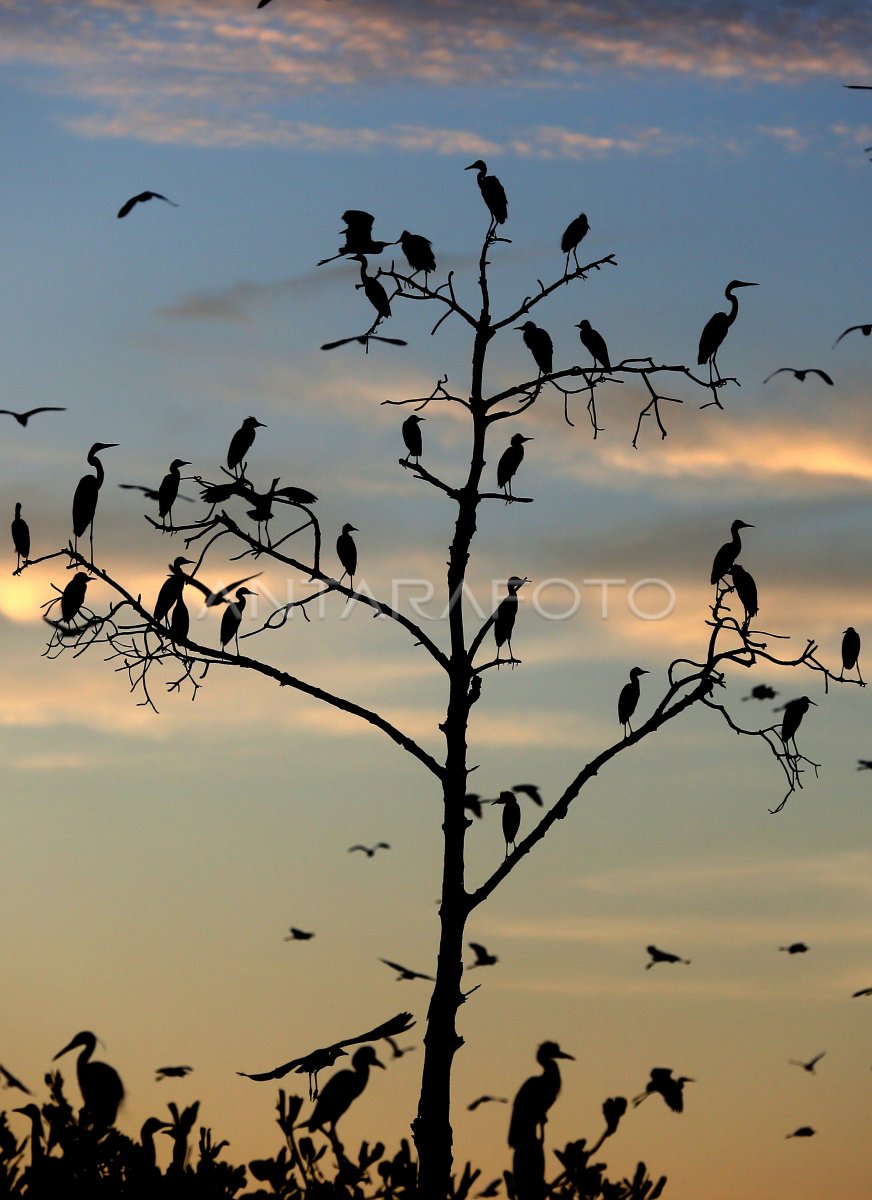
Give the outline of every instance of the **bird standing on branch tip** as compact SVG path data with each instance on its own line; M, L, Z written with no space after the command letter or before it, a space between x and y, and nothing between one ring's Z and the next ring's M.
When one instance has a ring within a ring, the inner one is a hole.
M522 331L524 344L528 347L541 374L551 374L553 370L553 344L550 335L532 321L528 320L515 329Z
M427 974L415 971L391 960L386 960L382 958L379 961L398 972L397 981L412 981L418 979L435 982L435 978Z
M591 326L588 320L584 319L575 326L579 331L580 342L591 354L595 363L599 363L607 372L612 370L609 352L605 341L601 334Z
M580 270L577 255L577 247L589 231L589 223L586 214L582 212L566 227L561 240L561 250L566 256L564 275L568 275L569 257L571 253L577 270Z
M639 680L640 676L649 673L646 669L635 667L630 670L630 681L624 685L619 695L618 704L618 719L624 729L624 738L633 732L629 721L635 712L640 696L640 685Z
M363 289L364 294L378 314L378 321L391 317L390 300L384 287L376 277L368 275L367 270L368 265L366 257L360 253L349 256L360 263L360 272L361 282L354 287Z
M349 523L345 523L336 543L336 551L343 569L343 574L340 578L340 583L347 573L349 577L349 586L353 587L353 579L356 572L358 557L356 545L350 533L360 531Z
M360 851L364 852L367 858L372 858L378 849L386 849L390 848L390 844L383 842L379 842L370 847L360 844L356 844L348 848L348 852Z
M837 338L832 347L834 349L837 344L848 334L853 331L860 330L864 336L869 336L872 331L872 323L865 323L852 326L845 329Z
M514 661L511 639L519 604L517 592L529 580L512 575L507 582L508 595L500 602L495 613L493 623L494 633L497 649L497 662L500 662L500 650L503 644L508 644L509 661Z
M312 1115L305 1124L311 1131L322 1130L329 1125L329 1133L334 1134L337 1121L347 1111L351 1104L363 1091L368 1081L370 1068L374 1066L385 1069L372 1046L363 1046L352 1055L352 1068L339 1071L326 1082L317 1099Z
M512 790L503 790L497 798L490 803L503 805L502 822L502 829L505 842L505 853L504 857L508 857L510 845L512 850L516 849L516 840L520 825L521 812L517 797Z
M794 955L808 952L809 947L803 942L796 942L788 945L778 947L779 951L784 951L791 955Z
M193 565L193 561L182 556L178 556L170 566L170 573L160 588L154 607L154 619L158 622L164 621L173 607L181 597L184 586L187 578L182 571L182 566L186 564Z
M500 457L497 466L497 484L504 492L508 501L512 498L511 481L522 461L524 456L524 443L534 439L516 432L510 440L510 444Z
M833 380L827 373L822 370L813 368L805 369L795 369L786 367L782 367L774 371L762 381L764 385L770 381L775 375L784 372L791 374L800 382L804 382L807 376L810 374L818 375L827 385L833 386Z
M416 235L403 230L399 239L399 244L413 273L423 271L425 276L436 269L436 263L430 240L420 235Z
M745 618L744 625L747 626L750 621L758 612L758 599L756 583L752 576L738 564L734 564L730 570L736 593L745 611Z
M11 410L0 409L0 415L8 415L13 416L22 427L26 427L29 419L35 415L44 412L61 411L59 412L67 411L65 407L49 406L39 406L23 412L19 412Z
M470 942L469 946L476 956L476 960L470 965L470 969L477 967L495 965L499 960L497 956L489 952L484 945L474 942Z
M104 469L97 455L108 448L114 448L118 444L97 442L92 445L86 457L86 461L95 468L95 475L87 474L80 479L74 494L72 509L73 525L76 550L78 538L84 535L85 531L90 529L90 539L91 561L93 561L93 523L100 489L103 484L105 476Z
M724 294L731 304L729 313L717 312L707 322L700 337L697 364L702 365L708 362L710 369L710 383L713 382L713 371L718 381L722 381L716 363L718 351L738 313L739 304L733 289L749 286L756 286L758 284L734 280L726 287Z
M731 541L722 545L716 554L713 563L710 582L716 585L732 567L742 547L739 531L745 528L754 528L754 526L737 519L731 523Z
M103 1062L91 1060L98 1040L92 1032L82 1031L54 1056L53 1062L74 1048L82 1047L77 1060L77 1077L85 1111L94 1125L107 1127L113 1124L125 1093L121 1079L113 1067Z
M158 496L159 514L164 526L168 515L172 521L171 511L177 497L181 480L180 468L186 465L192 465L186 460L174 459L170 465L168 473L164 476L158 490Z
M16 501L15 508L15 514L11 526L12 541L17 557L16 571L20 571L22 562L26 563L29 558L31 546L30 530L26 522L21 515L22 504Z
M785 703L783 711L784 713L780 735L787 751L789 741L794 740L794 750L796 749L795 736L801 722L811 705L817 705L805 695Z
M660 1094L670 1109L679 1113L683 1111L683 1087L686 1082L695 1082L691 1077L682 1076L672 1078L672 1068L653 1068L650 1073L650 1078L644 1092L633 1099L634 1106L638 1106L647 1097L654 1094Z
M219 633L222 649L226 648L227 643L235 639L236 651L239 655L238 633L246 603L246 597L257 594L243 586L236 590L236 601L228 601L228 605L223 614Z
M674 954L660 950L655 945L649 945L646 948L651 960L646 964L645 969L649 969L658 963L668 963L673 964L678 963L690 965L690 960L684 959Z
M859 635L853 627L848 627L844 632L841 647L842 667L841 680L844 676L845 671L850 671L856 667L860 682L863 683L858 661L861 643ZM17 514L18 506L15 508Z
M83 571L75 573L62 592L60 601L61 615L62 621L68 624L72 622L81 609L85 599L87 586L91 581L91 577Z
M807 1062L799 1060L789 1059L788 1062L792 1065L796 1065L800 1067L810 1074L816 1074L815 1067L818 1062L824 1057L826 1052L820 1052Z
M315 936L313 931L305 931L296 927L289 927L289 934L285 936L283 940L288 941L292 941L309 940Z
M405 461L408 462L410 458L414 457L417 465L422 453L422 432L420 428L420 422L427 419L416 415L407 418L402 424L402 435L408 453Z
M547 1041L540 1044L535 1058L543 1070L540 1074L529 1078L521 1085L514 1100L508 1134L508 1145L514 1149L522 1148L531 1142L542 1142L544 1138L544 1126L547 1122L548 1112L556 1100L561 1088L560 1072L556 1060L561 1059L574 1061L574 1056L562 1051L557 1042Z
M477 160L464 169L477 171L477 181L483 199L491 215L491 228L504 223L507 219L507 201L505 192L502 185L496 176L488 175L486 163L482 160Z
M118 219L126 217L136 204L146 202L152 199L159 199L169 204L174 207L180 206L163 195L152 191L145 191L132 197L125 202L119 210L117 214Z
M243 422L232 438L227 452L227 467L236 474L244 474L244 460L253 443L257 428L266 428L265 424L250 415Z

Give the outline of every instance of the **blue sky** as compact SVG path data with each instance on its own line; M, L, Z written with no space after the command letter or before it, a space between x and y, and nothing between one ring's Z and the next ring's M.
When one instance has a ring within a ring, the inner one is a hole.
M248 2L0 3L0 74L2 407L64 404L68 412L0 426L3 503L22 502L39 553L66 543L71 495L93 440L112 442L96 528L98 554L117 575L153 595L176 548L145 525L143 503L116 483L157 484L176 455L210 476L244 415L260 417L256 472L315 490L327 544L352 520L367 584L382 595L403 579L438 579L450 533L447 507L399 471L401 411L380 401L428 394L443 371L462 392L469 349L459 326L400 305L388 329L409 346L318 350L365 320L353 264L314 265L339 247L340 213L353 206L376 214L376 237L423 232L469 298L486 215L468 163L483 156L509 193L508 244L492 252L494 297L503 312L562 269L559 234L581 209L591 220L585 254L618 261L539 310L561 363L581 362L575 323L587 316L616 354L688 363L729 279L752 279L719 364L740 381L710 410L685 386L662 441L652 427L631 447L638 406L631 384L605 392L594 442L581 405L567 428L557 398L541 400L517 428L533 435L521 472L534 504L484 512L472 576L482 609L515 570L533 580L518 623L521 670L492 672L472 727L483 795L529 777L554 797L584 761L616 736L615 699L633 664L649 667L641 702L652 701L669 660L703 644L711 557L737 515L750 523L746 563L759 582L763 626L836 662L843 628L870 629L867 528L872 451L868 388L872 340L841 330L869 320L870 93L842 87L872 81L868 6L857 4L372 3L367 0L276 0L259 12ZM1 1062L33 1085L78 1028L94 1028L129 1087L123 1127L195 1096L235 1162L271 1150L272 1089L237 1079L410 1006L420 1038L428 994L394 982L378 957L433 966L439 813L427 780L377 733L310 703L216 670L196 698L161 696L159 716L140 708L100 656L47 662L39 609L61 574L46 567L0 582L4 788L0 870L6 908ZM871 752L865 693L851 686L824 696L816 678L763 674L729 681L731 710L745 719L778 719L742 700L755 680L820 701L803 726L804 746L822 770L777 818L768 813L784 792L775 763L704 713L675 724L602 775L555 837L517 871L469 930L501 957L465 1010L457 1078L458 1152L495 1171L504 1163L505 1109L463 1110L477 1091L510 1095L531 1070L536 1044L551 1036L576 1055L548 1128L555 1139L597 1135L602 1098L639 1091L655 1064L698 1078L682 1118L645 1104L609 1146L616 1174L646 1157L676 1200L866 1195L870 1071L869 1012L849 993L871 982L869 778L854 767ZM261 641L264 655L383 709L436 751L440 684L393 629L337 610ZM420 1048L372 1084L372 1106L347 1117L349 1134L403 1136L415 1105ZM466 428L454 414L429 409L426 460L451 478L463 468ZM662 621L640 620L627 606L628 588L647 577L668 582L677 604ZM531 603L533 587L559 577L582 596L572 620L546 620ZM492 391L530 368L520 334L507 330L489 370ZM491 870L503 853L498 821L490 814L471 839L472 872ZM691 968L642 970L649 940L693 959ZM150 1069L175 1059L197 1067L184 1083L153 1085ZM151 202L118 222L120 203L148 187L180 205ZM826 369L836 386L777 375L783 365ZM383 838L393 849L370 864L346 847ZM785 1062L828 1050L813 1080ZM318 929L311 944L283 944L288 924ZM594 579L617 578L604 620ZM802 938L813 951L791 960L776 947ZM255 586L281 599L288 581L268 575ZM807 1144L783 1139L801 1123L820 1130Z

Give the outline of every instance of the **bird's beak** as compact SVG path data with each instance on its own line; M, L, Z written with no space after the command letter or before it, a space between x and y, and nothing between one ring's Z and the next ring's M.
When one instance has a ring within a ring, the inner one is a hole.
M522 435L522 440L525 442L535 439L531 436L526 436Z
M817 706L817 702L814 701L809 699L809 703L812 705Z
M476 169L477 164L471 164L465 168L463 170Z
M384 1065L381 1061L376 1058L372 1059L372 1065L378 1067L382 1069L386 1069Z
M73 1040L53 1057L52 1061L55 1061L80 1043L74 1038Z
M570 1060L575 1061L574 1056L561 1050L556 1052L555 1057L557 1057Z
M758 286L757 282L739 282L733 286Z

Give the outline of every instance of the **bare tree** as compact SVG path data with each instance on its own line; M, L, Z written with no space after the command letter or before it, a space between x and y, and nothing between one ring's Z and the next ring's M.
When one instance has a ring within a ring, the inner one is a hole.
M732 572L739 549L718 557L705 645L671 663L659 684L646 679L646 718L634 719L641 669L634 668L613 741L576 769L554 800L543 805L531 830L521 839L505 825L506 856L492 872L474 881L467 880L468 789L472 758L468 741L471 709L486 700L486 682L492 670L522 665L511 644L522 580L508 562L506 597L485 621L472 612L465 593L479 510L494 503L509 521L513 504L529 504L533 497L511 493L511 470L504 490L490 490L485 480L486 450L493 456L509 442L504 433L545 395L560 394L568 425L581 401L595 439L601 430L598 407L614 392L640 401L633 445L651 423L666 438L665 407L684 401L663 391L662 379L698 397L701 408L722 408L720 396L732 380L644 356L611 360L601 337L584 322L578 350L594 362L550 369L550 340L530 318L552 295L617 266L614 254L562 271L498 315L491 310L490 257L501 253L501 222L491 219L478 256L475 310L460 301L453 274L431 286L432 269L404 270L395 264L371 271L364 255L353 255L376 318L365 331L324 346L400 341L381 332L394 304L422 304L438 313L432 334L449 318L464 325L469 341L469 378L458 391L442 376L427 396L394 398L384 402L436 418L444 406L462 411L469 443L453 481L428 470L416 438L398 467L449 500L454 523L443 589L447 618L444 634L431 637L419 621L355 585L353 539L340 550L344 575L336 578L322 553L322 533L312 494L299 487L254 482L256 418L246 418L251 436L241 456L235 453L219 478L197 475L203 508L193 520L179 525L171 513L150 522L159 535L171 534L183 544L156 602L148 602L71 543L18 566L19 573L49 559L104 586L94 590L113 599L105 612L83 594L78 608L62 604L64 589L46 603L50 656L98 648L126 677L140 703L154 707L159 688L197 693L213 668L247 671L370 723L418 763L424 788L432 788L442 802L429 813L433 828L442 830L443 856L435 978L427 1016L420 1096L412 1130L419 1160L420 1194L427 1200L445 1200L452 1170L451 1077L454 1058L463 1043L457 1017L464 1000L462 953L468 919L567 814L584 787L612 762L694 707L708 709L737 734L765 743L784 776L785 793L772 811L778 811L816 766L797 748L796 733L811 700L786 707L783 721L764 727L738 723L720 696L729 670L765 665L816 671L826 687L838 678L819 658L811 640L797 657L783 658L773 651L778 635L757 629L746 573ZM397 636L424 653L447 687L445 711L433 736L441 738L441 751L433 752L385 716L249 650L269 643L269 634L326 597L355 602L394 624ZM241 633L239 617L258 567L277 568L299 583L304 593L273 607L257 627ZM488 386L490 355L520 328L535 357L529 377L491 392ZM208 645L194 636L188 605L196 602L235 613L223 626L220 645ZM244 578L218 588L218 573L242 558L256 565ZM500 797L508 818L510 792ZM351 540L350 523L341 536Z

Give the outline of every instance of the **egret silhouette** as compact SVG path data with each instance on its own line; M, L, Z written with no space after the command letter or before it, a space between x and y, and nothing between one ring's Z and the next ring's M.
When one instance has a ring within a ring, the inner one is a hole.
M227 453L227 467L236 474L244 474L244 460L253 443L257 428L267 427L253 416L249 416L243 422L232 438Z
M764 385L770 381L775 375L784 372L791 374L800 382L804 382L807 376L811 374L819 376L825 384L833 386L833 380L827 373L822 370L813 368L805 369L797 369L786 367L782 367L774 371L763 380Z
M524 456L524 443L533 439L516 432L510 440L510 444L500 457L497 466L497 484L504 492L508 501L512 498L511 481L522 461Z
M238 633L246 603L246 597L257 595L252 591L244 587L237 588L235 602L230 601L223 614L220 629L220 639L223 650L231 640L235 640L236 651L239 655Z
M117 216L120 219L126 217L137 204L146 202L153 199L159 199L175 207L180 206L162 194L147 190L132 197L126 201L118 211Z
M166 517L169 516L172 524L172 508L177 498L181 479L180 468L186 465L192 465L186 460L174 459L170 465L168 473L164 476L158 489L158 496L159 514L162 521L162 525L166 525Z
M779 693L773 689L768 685L760 684L754 686L748 696L742 698L743 702L750 699L761 700L766 700L775 698Z
M156 1082L171 1078L184 1078L193 1071L193 1067L186 1065L180 1065L178 1066L168 1066L156 1068Z
M7 1069L0 1064L0 1079L2 1079L2 1085L4 1089L14 1089L19 1090L28 1095L33 1095L32 1091L28 1088Z
M336 546L337 555L343 568L343 574L340 578L340 583L347 573L349 577L349 586L353 586L353 579L356 572L358 559L357 548L351 534L360 530L349 523L345 523L340 534L337 539Z
M810 1137L815 1135L815 1130L809 1126L803 1126L798 1128L792 1133L784 1136L787 1138L797 1137L802 1138Z
M522 332L524 343L530 351L541 374L550 374L553 370L553 343L549 334L529 319L516 329Z
M508 1134L508 1145L514 1149L522 1148L533 1140L541 1143L544 1139L544 1126L547 1122L547 1114L556 1100L561 1088L560 1072L556 1059L574 1060L573 1056L563 1051L555 1041L545 1041L537 1049L536 1060L542 1068L541 1074L529 1078L522 1084L514 1099Z
M314 931L307 931L294 927L289 927L289 934L285 936L283 940L288 941L294 941L309 940L315 936Z
M653 1068L650 1073L650 1078L644 1092L632 1099L634 1106L638 1106L647 1097L654 1094L660 1094L670 1109L675 1112L679 1113L683 1111L683 1087L685 1083L694 1081L691 1077L683 1076L672 1078L672 1068Z
M114 1123L118 1109L124 1097L124 1087L116 1070L106 1063L92 1060L97 1041L96 1037L91 1031L81 1031L60 1051L54 1056L53 1062L74 1048L81 1048L77 1061L77 1076L84 1109L94 1126L107 1127Z
M872 323L865 323L852 326L845 329L837 338L833 344L833 348L848 334L853 331L860 330L864 336L869 336L872 331Z
M589 223L586 214L582 212L566 228L561 239L561 250L566 256L564 275L568 274L569 257L571 253L577 270L580 270L577 255L577 247L589 231Z
M51 1192L47 1189L44 1174L49 1162L46 1157L44 1143L44 1131L39 1107L33 1102L11 1110L29 1118L31 1122L30 1149L30 1165L23 1178L26 1184L28 1196L34 1196L35 1200L50 1196ZM56 1162L57 1167L60 1168L60 1161L52 1160Z
M509 661L514 661L511 640L519 605L517 594L521 586L529 580L512 575L507 582L508 595L499 603L493 619L494 636L497 648L497 662L500 662L500 650L503 645L507 643L509 654Z
M346 227L341 233L345 242L336 255L319 261L317 265L324 265L340 257L362 254L379 254L389 245L396 244L390 242L373 240L372 235L374 216L362 210L354 210L348 209L341 215Z
M370 847L360 844L356 844L350 847L348 852L360 851L364 852L367 858L372 858L378 849L386 849L390 848L390 844L383 842L379 842Z
M406 967L399 963L381 958L379 961L398 972L397 981L411 981L419 979L435 982L435 978L427 974L419 972Z
M710 383L712 379L712 371L716 374L719 382L721 378L716 363L718 351L737 316L739 307L738 301L734 294L735 288L758 285L756 284L733 279L725 290L725 296L730 302L730 312L716 312L707 322L700 337L697 363L702 365L708 362L710 369Z
M514 792L509 790L502 790L498 798L490 803L503 805L502 822L502 829L505 842L505 858L509 853L509 847L516 848L516 838L519 830L521 817L520 805Z
M471 964L469 969L486 966L495 965L499 960L497 956L489 952L484 945L474 942L470 942L469 945L477 959Z
M378 319L376 323L391 316L390 301L384 286L375 277L368 275L367 270L368 265L366 257L361 254L356 254L349 257L360 263L360 272L361 282L354 287L363 289L364 294L378 314Z
M190 624L190 615L182 594L180 593L172 610L169 625L170 635L174 642L183 643L188 639Z
M713 563L710 582L716 585L732 567L742 547L739 531L745 528L754 528L754 526L737 519L731 523L731 541L722 545L716 554Z
M489 1094L485 1094L478 1097L467 1106L467 1110L473 1112L483 1104L492 1102L503 1103L508 1103L508 1098L493 1096Z
M648 945L646 948L651 960L646 964L645 969L649 969L658 963L668 963L673 964L678 963L689 965L691 960L684 959L676 955L659 949L653 945Z
M87 585L91 582L91 578L86 572L76 572L62 592L60 601L61 617L62 621L68 624L72 622L80 611L85 601Z
M786 750L789 743L792 739L796 749L795 736L801 722L809 707L817 704L806 696L802 696L786 703L783 710L784 714L780 734Z
M26 427L29 419L33 416L43 412L63 411L67 411L66 407L50 406L40 406L21 412L10 410L0 409L0 415L8 415L13 416L22 427Z
M736 562L730 570L736 593L745 611L745 619L744 623L746 627L752 618L758 614L758 600L756 583L752 576Z
M481 160L477 160L464 170L476 170L478 184L482 197L491 216L491 224L489 232L507 220L507 198L502 185L496 176L488 175L486 163Z
M95 475L87 474L80 479L74 494L72 512L76 550L79 537L83 536L86 530L90 530L90 542L91 558L93 562L93 523L100 489L103 484L105 476L104 468L97 455L108 448L114 448L118 444L97 442L92 445L86 457L86 461L95 468Z
M407 418L402 424L402 435L407 451L406 463L414 456L417 466L422 452L422 432L420 428L420 422L427 419L414 415Z
M170 567L170 572L160 589L154 607L154 619L158 622L164 621L174 606L181 598L184 586L188 579L181 569L184 564L193 564L193 560L178 555Z
M22 504L16 501L15 508L15 514L11 526L11 532L13 544L17 557L16 571L20 571L22 564L28 562L31 546L31 540L29 527L21 515Z
M399 244L413 273L423 271L425 276L436 269L436 264L431 242L423 236L412 234L404 229L399 239Z
M580 331L579 335L581 343L591 354L595 363L599 363L607 372L612 370L609 352L605 341L601 334L591 326L589 321L584 319L575 326Z
M842 666L841 680L844 676L845 671L856 669L861 683L863 683L858 661L860 649L860 636L853 627L848 627L844 632L841 646ZM15 507L17 513L19 505Z
M618 700L618 719L624 729L624 738L632 733L630 721L635 712L640 696L640 685L639 680L640 676L650 672L638 667L633 667L630 673L630 680L621 690Z
M317 1099L314 1110L306 1125L311 1131L322 1130L329 1125L329 1134L334 1134L337 1121L343 1116L355 1099L360 1096L367 1084L371 1066L385 1069L372 1046L363 1046L352 1055L352 1068L339 1071L326 1082Z
M817 1063L824 1057L826 1052L820 1052L808 1061L789 1059L788 1062L792 1065L797 1065L810 1074L816 1074L815 1068Z
M809 948L804 942L797 942L784 946L778 947L779 951L784 951L791 955L807 953Z

